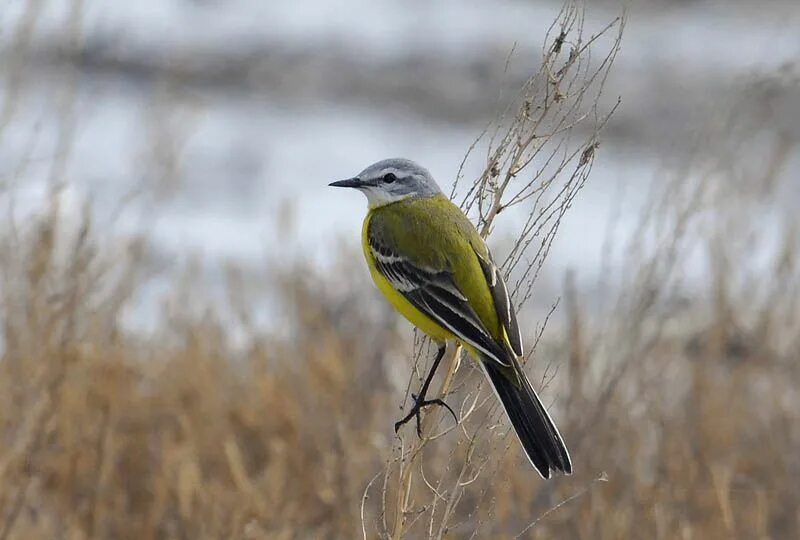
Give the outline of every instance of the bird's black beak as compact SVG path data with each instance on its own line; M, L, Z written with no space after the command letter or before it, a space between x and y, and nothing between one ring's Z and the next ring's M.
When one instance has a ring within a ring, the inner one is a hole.
M334 182L329 184L330 187L341 187L356 188L361 186L362 184L359 178L355 177L357 178L353 178Z

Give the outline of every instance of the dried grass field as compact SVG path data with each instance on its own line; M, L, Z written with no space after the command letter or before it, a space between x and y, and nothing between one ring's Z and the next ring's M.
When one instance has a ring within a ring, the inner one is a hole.
M223 295L214 294L197 260L160 273L162 261L143 238L116 238L96 223L91 202L67 220L59 183L54 181L44 209L19 220L10 209L0 225L0 539L213 539L465 538L686 539L800 537L800 221L796 176L787 173L800 148L797 133L774 134L776 88L797 88L798 78L784 71L744 89L741 99L707 121L682 161L664 165L637 214L635 232L622 244L609 237L599 296L591 299L566 275L547 315L526 320L527 367L570 447L576 474L543 482L528 465L493 396L468 358L442 369L434 384L460 417L459 425L439 410L425 415L421 440L409 425L396 436L392 429L424 375L433 350L384 304L368 280L355 243L345 245L331 265L275 254L258 273L230 265L220 271ZM624 36L622 18L608 24L611 46L588 57L594 38L583 34L581 10L569 3L555 21L541 64L482 138L489 146L482 176L460 178L455 197L492 243L506 241L504 269L520 309L536 294L539 273L561 222L588 181L616 100L602 100L605 81ZM158 319L151 331L135 331L125 324L159 274ZM494 220L508 208L525 216L512 239L493 238ZM258 324L266 306L277 324Z

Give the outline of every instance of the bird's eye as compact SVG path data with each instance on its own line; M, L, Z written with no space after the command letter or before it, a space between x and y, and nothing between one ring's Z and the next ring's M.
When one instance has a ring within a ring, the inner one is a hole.
M396 175L393 173L388 173L384 175L383 180L386 183L392 183L396 181L397 179Z

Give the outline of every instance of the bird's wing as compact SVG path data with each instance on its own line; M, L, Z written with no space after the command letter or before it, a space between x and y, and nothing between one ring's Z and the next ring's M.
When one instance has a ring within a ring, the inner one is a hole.
M402 255L385 240L375 235L369 235L367 241L377 269L390 283L399 292L415 307L450 331L464 341L500 364L507 367L511 367L506 350L494 339L470 304L468 299L458 287L450 271L430 268L414 262Z
M476 249L476 254L490 289L497 314L501 324L505 332L512 350L518 357L523 356L522 339L515 311L509 296L506 284L500 271L494 262L488 248L484 256Z

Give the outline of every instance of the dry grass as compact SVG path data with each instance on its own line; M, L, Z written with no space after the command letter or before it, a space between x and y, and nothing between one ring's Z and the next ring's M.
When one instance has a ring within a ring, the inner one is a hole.
M397 441L391 432L401 394L392 371L407 350L390 314L349 283L329 283L310 266L273 274L276 308L291 331L280 336L251 330L246 348L227 346L231 331L210 312L191 315L173 306L160 330L146 339L128 335L117 322L136 291L141 245L131 245L127 258L96 237L89 222L68 246L58 245L58 206L45 217L6 235L3 247L3 355L0 361L0 538L118 538L351 538L360 536L362 504L369 536L398 517L380 513L394 507L392 489L384 505L378 485ZM537 365L559 365L559 420L572 447L577 475L544 484L526 467L513 438L492 435L507 428L466 419L464 431L455 430L427 445L421 469L433 479L460 470L470 453L491 456L491 476L482 473L463 488L452 507L444 537L492 537L514 535L541 516L527 537L788 538L798 535L798 403L797 222L789 214L781 248L752 282L742 278L738 238L760 232L754 220L740 220L738 234L712 238L698 232L730 211L758 213L775 193L731 198L702 187L718 183L669 181L659 218L646 220L668 240L630 258L639 262L622 279L632 285L621 293L612 320L594 320L575 292L565 307L571 315L565 332L547 332L537 348ZM696 247L713 262L712 280L676 303L684 255ZM233 311L246 313L254 307L236 304L258 285L232 273L230 284ZM457 374L454 402L476 387L479 378L466 364ZM431 518L407 520L407 537L426 537ZM430 492L418 472L413 487L417 500ZM201 286L186 286L195 299L203 295ZM367 499L361 500L366 486L378 474ZM168 305L184 305L184 290ZM576 498L548 513L560 500Z
M532 372L549 386L545 391L572 452L576 475L544 483L529 469L478 372L465 362L441 382L463 422L453 429L446 416L430 415L422 442L408 429L395 438L391 427L417 377L401 383L411 364L406 330L376 297L363 294L364 271L352 253L340 259L341 272L326 274L302 262L254 276L229 268L226 303L210 296L203 280L190 272L174 274L158 330L143 337L122 325L151 272L147 245L104 237L85 212L73 234L65 234L57 188L46 213L19 223L11 217L0 224L0 340L0 539L78 538L347 538L389 536L412 538L794 538L800 536L800 390L800 267L800 221L781 198L792 185L785 168L799 141L771 132L769 85L789 83L778 79L761 83L710 126L680 167L668 168L643 211L638 232L622 247L609 241L608 270L603 274L604 305L590 309L583 293L568 282L559 312L567 323L528 335L530 345L537 341ZM565 44L563 58L574 58L575 80L543 63L544 80L532 78L508 131L487 131L499 153L488 153L486 172L463 199L486 234L505 207L528 204L530 220L506 264L516 279L517 302L527 299L560 219L587 178L604 116L595 109L602 82L588 77L603 63L581 64ZM253 322L264 301L280 316L280 331L267 332ZM530 112L529 93L550 107L540 119ZM591 125L584 139L571 134L585 120ZM550 164L521 175L519 164ZM547 125L554 137L528 137Z

